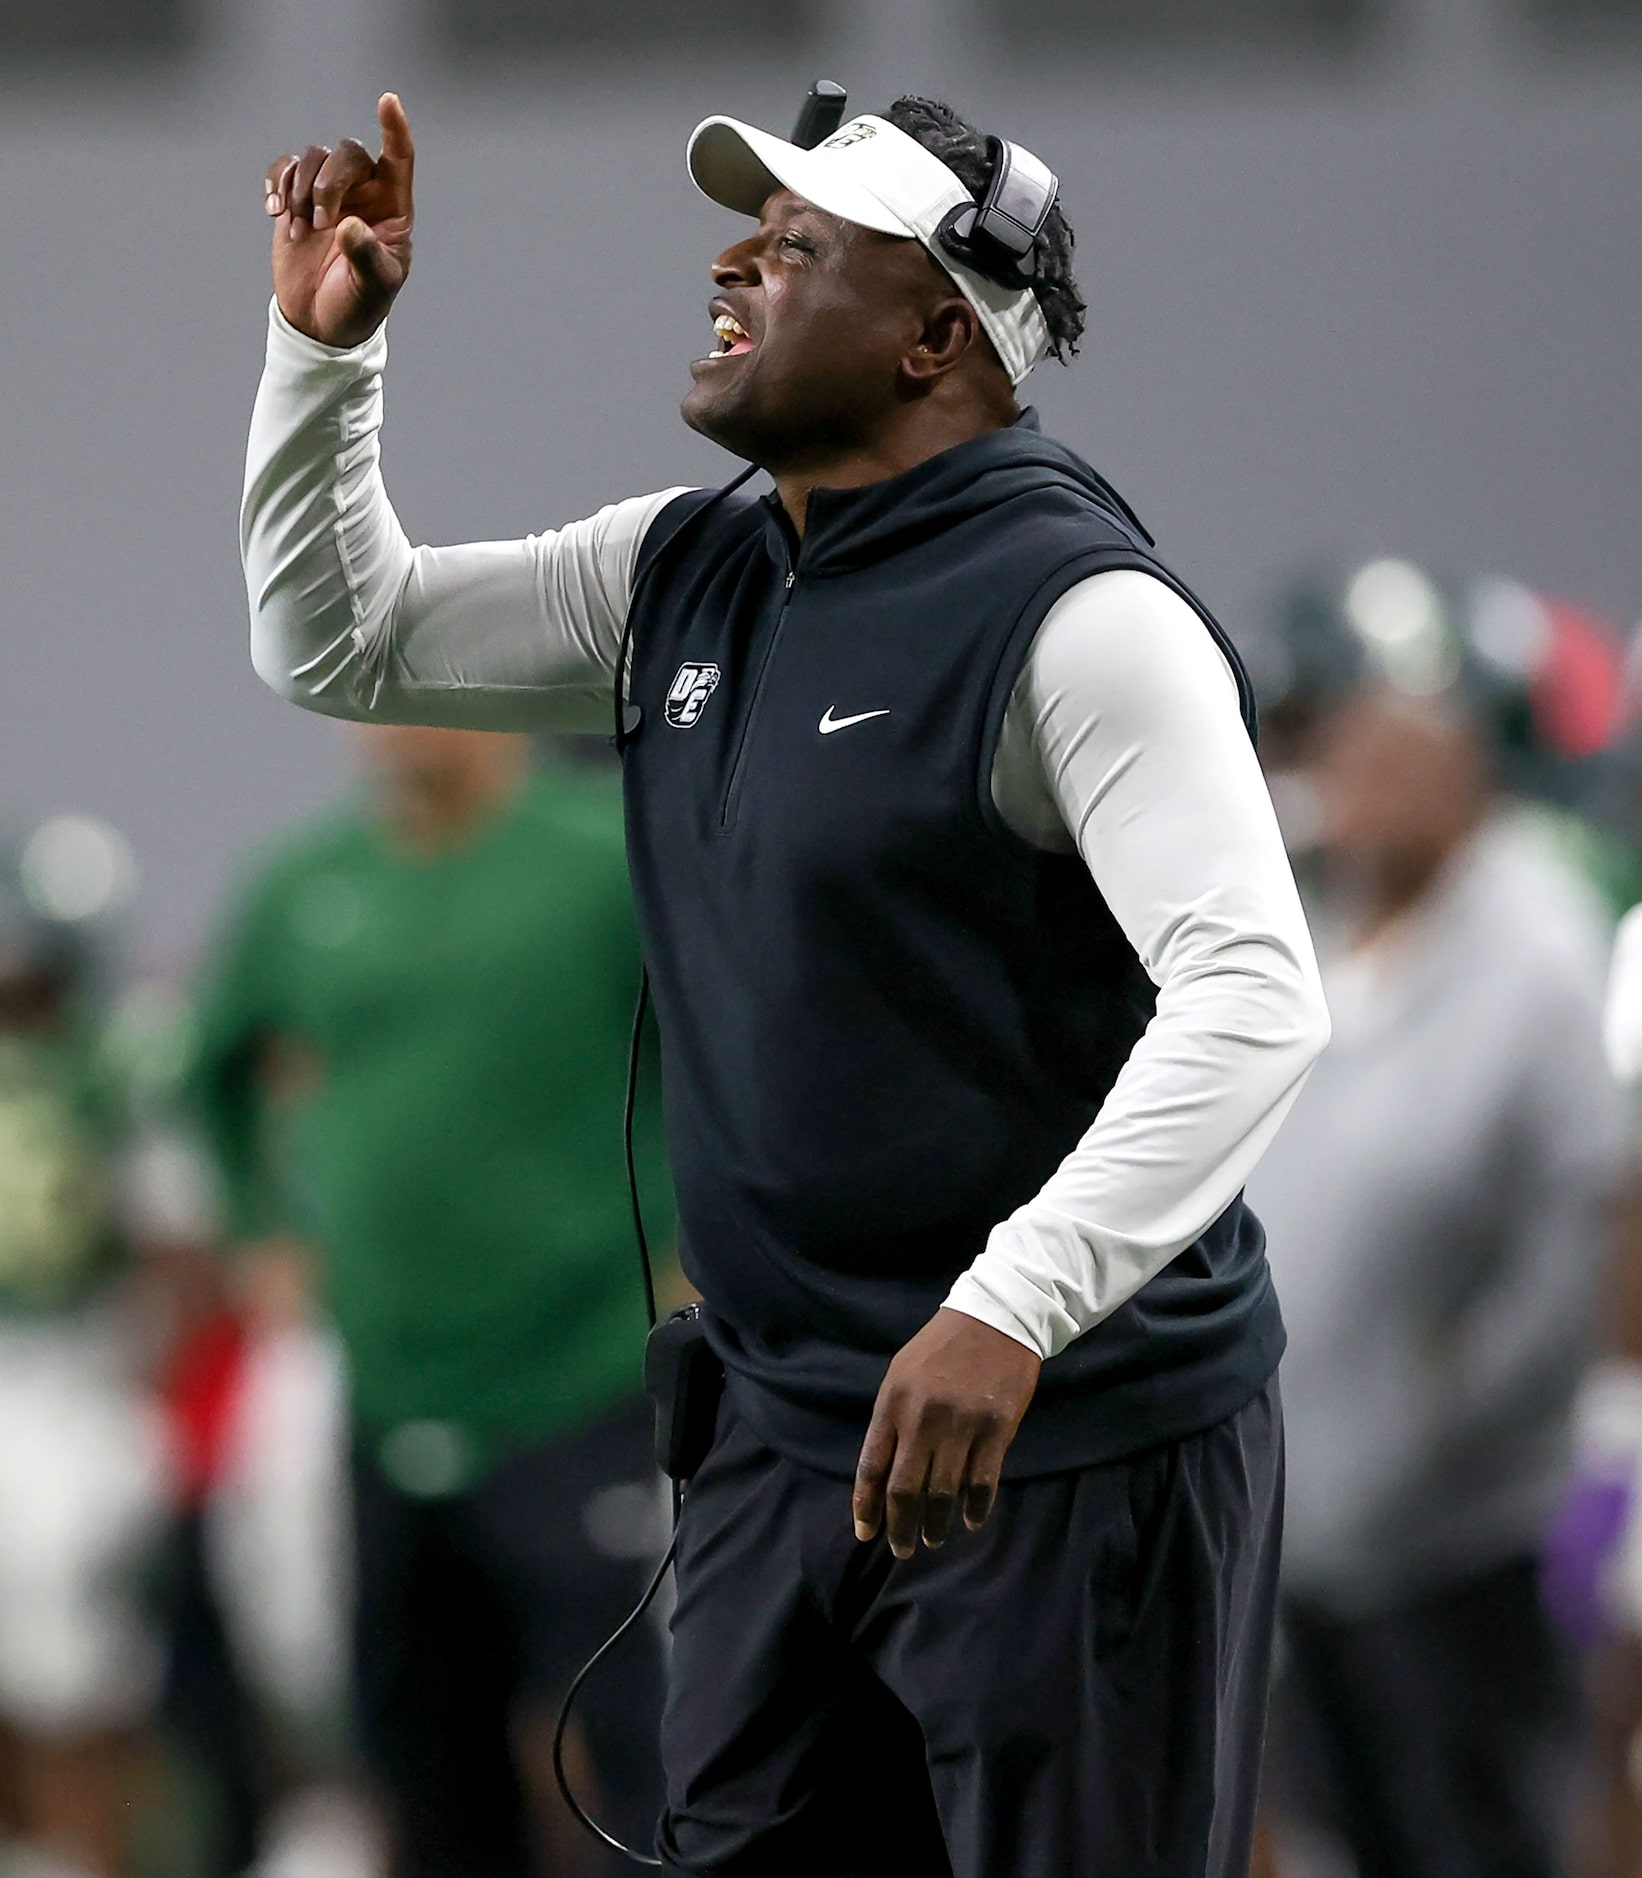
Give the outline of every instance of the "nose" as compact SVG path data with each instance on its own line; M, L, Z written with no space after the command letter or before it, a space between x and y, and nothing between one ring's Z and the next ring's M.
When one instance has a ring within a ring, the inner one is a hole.
M750 284L757 279L757 233L721 253L710 267L715 286L726 287Z

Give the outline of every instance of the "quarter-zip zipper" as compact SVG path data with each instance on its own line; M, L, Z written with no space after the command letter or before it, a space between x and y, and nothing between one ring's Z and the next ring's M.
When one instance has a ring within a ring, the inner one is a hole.
M790 567L785 576L782 603L759 664L747 710L736 746L721 807L720 828L725 830L732 825L738 788L750 735L774 652L787 616L796 579L796 571Z

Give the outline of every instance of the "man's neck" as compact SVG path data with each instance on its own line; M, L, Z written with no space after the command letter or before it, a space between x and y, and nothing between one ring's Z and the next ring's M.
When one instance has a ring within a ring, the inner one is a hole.
M1449 874L1459 856L1470 847L1483 821L1480 814L1454 833L1453 838L1416 857L1408 857L1400 866L1382 871L1371 885L1362 910L1360 936L1365 943L1372 943L1429 902L1441 883Z
M523 784L523 772L480 776L458 772L386 792L383 801L383 819L393 844L420 858L430 858L468 846L485 826L511 802Z
M804 535L809 495L816 489L849 490L889 480L958 445L1011 425L1020 415L1011 398L1007 411L1000 402L983 413L971 407L948 410L922 405L908 408L907 419L867 445L796 460L771 469L779 498L799 538Z

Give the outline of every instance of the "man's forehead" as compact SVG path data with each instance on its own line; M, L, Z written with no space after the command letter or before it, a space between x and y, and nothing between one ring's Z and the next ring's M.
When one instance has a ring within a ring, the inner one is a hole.
M786 186L780 186L767 197L761 208L761 222L765 227L780 222L809 221L820 229L848 239L854 244L883 245L893 249L919 246L909 238L882 233L817 206Z
M852 226L844 219L821 209L786 186L780 186L768 196L762 206L761 215L764 222L803 218L840 228Z

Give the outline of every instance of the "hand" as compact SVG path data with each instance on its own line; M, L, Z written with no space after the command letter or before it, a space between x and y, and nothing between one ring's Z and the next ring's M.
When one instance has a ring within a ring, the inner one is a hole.
M288 155L276 159L267 172L265 208L275 220L272 273L281 314L297 329L324 344L346 348L360 344L381 326L410 269L412 248L414 148L406 115L397 94L387 93L377 104L383 151L374 161L359 141L345 138L335 149L311 144L300 157Z
M311 1303L316 1287L313 1255L302 1242L286 1234L276 1234L238 1248L234 1266L241 1320L253 1340L274 1339L311 1321Z
M853 1502L856 1538L870 1541L884 1524L895 1558L911 1559L920 1538L930 1549L944 1544L960 1501L965 1525L977 1530L991 1512L1004 1458L1035 1391L1042 1360L1018 1341L963 1313L944 1308L894 1358L879 1392L857 1470Z

